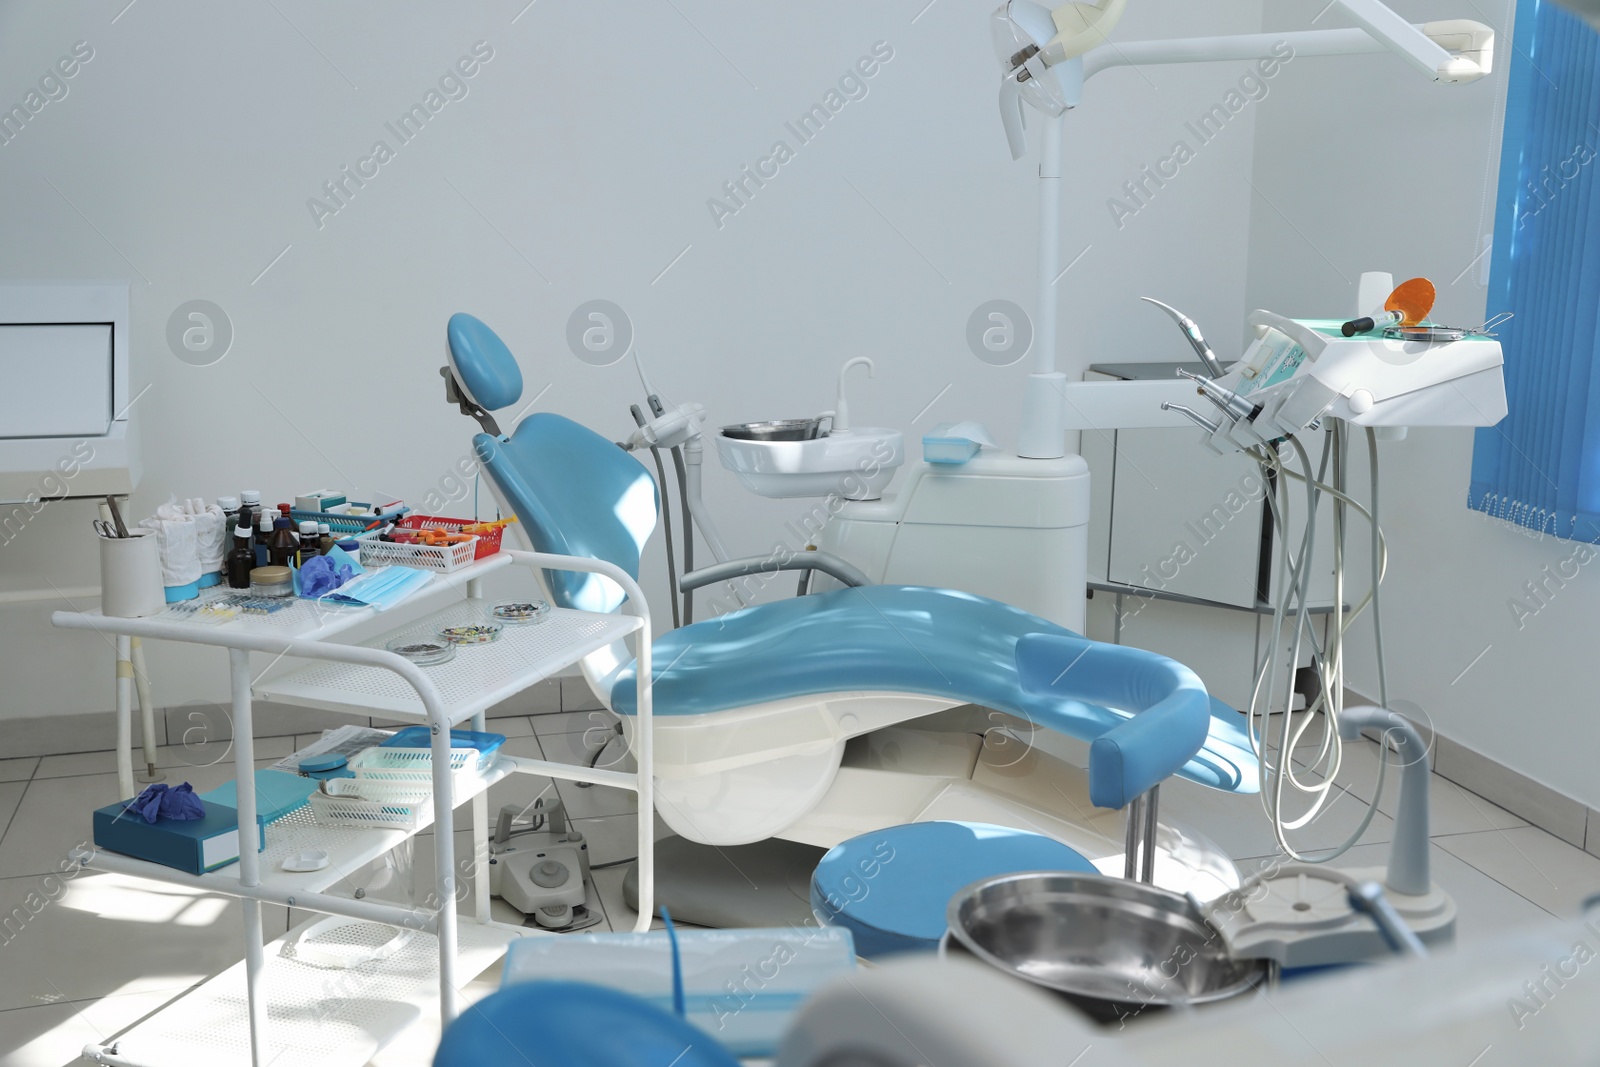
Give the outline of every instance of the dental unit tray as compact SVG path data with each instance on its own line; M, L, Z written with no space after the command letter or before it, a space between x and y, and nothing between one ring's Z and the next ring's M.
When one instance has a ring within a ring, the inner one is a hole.
M1452 340L1416 340L1370 335L1344 337L1336 320L1294 320L1258 309L1247 318L1257 336L1241 360L1218 379L1196 380L1201 392L1218 406L1206 415L1182 411L1207 431L1206 444L1220 454L1250 449L1299 432L1330 415L1358 426L1487 426L1498 422L1507 412L1501 345L1489 335L1471 330Z

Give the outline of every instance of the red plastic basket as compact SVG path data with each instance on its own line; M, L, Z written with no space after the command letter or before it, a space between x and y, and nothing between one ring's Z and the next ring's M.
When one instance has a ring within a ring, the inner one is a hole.
M460 532L463 527L477 524L480 520L459 519L419 514L407 514L395 523L397 529L438 530L453 533ZM505 526L498 526L489 531L476 533L478 539L474 559L480 559L499 552Z

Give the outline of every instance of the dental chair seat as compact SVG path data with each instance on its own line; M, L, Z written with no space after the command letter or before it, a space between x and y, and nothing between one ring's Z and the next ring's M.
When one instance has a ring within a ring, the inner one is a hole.
M972 704L1014 715L1046 729L1091 742L1125 723L1136 714L1071 698L1041 686L1027 686L1017 664L1018 641L1032 634L1064 639L1065 651L1057 651L1049 675L1062 674L1071 685L1056 686L1086 696L1085 682L1140 677L1152 655L1141 650L1092 642L1018 608L969 593L925 587L885 585L842 589L763 604L662 634L653 641L655 716L690 716L767 703L785 698L856 691L903 692ZM1237 712L1208 697L1211 714L1203 745L1176 773L1202 784L1227 791L1250 792L1257 787L1254 758ZM636 710L635 665L630 661L611 675L608 702L616 712L631 716ZM1119 808L1132 798L1120 788L1123 774L1096 776L1096 805ZM1140 756L1162 758L1150 749L1190 747L1194 741L1181 730L1170 729L1142 740Z

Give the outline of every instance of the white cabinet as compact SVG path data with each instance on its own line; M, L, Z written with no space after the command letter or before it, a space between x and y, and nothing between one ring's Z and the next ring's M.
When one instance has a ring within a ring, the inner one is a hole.
M1276 596L1278 548L1264 496L1271 490L1254 462L1241 454L1219 456L1203 444L1199 428L1084 431L1081 446L1095 492L1090 529L1090 578L1250 610ZM1200 363L1095 364L1085 380L1172 378L1178 366L1203 374ZM1291 543L1297 551L1304 528L1303 485L1295 481L1291 489ZM1309 597L1314 604L1332 599L1332 574L1313 572ZM1323 508L1317 536L1323 547L1331 543L1331 509Z

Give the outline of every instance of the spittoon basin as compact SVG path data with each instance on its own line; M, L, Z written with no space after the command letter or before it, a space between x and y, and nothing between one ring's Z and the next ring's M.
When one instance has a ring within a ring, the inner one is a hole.
M859 428L806 440L738 439L725 430L718 433L714 440L723 466L734 473L745 487L758 495L777 499L837 496L854 500L878 499L904 460L903 434L897 430L882 428Z
M946 950L970 955L1028 983L1053 992L1102 1022L1120 1020L1145 1010L1202 1005L1251 993L1268 976L1265 960L1237 960L1228 953L1222 935L1205 920L1188 897L1149 885L1100 875L1048 872L1027 872L995 877L964 888L948 904Z

